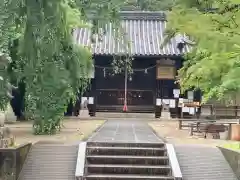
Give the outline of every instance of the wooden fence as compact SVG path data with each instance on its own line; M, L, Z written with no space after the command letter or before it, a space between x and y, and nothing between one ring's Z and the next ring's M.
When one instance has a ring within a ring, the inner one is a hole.
M202 117L217 118L228 118L235 119L240 117L240 106L228 106L220 105L206 104L201 106L201 115Z

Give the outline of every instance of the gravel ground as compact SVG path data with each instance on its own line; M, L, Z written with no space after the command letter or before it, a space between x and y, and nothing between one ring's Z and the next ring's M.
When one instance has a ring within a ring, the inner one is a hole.
M30 142L35 143L39 141L54 141L66 143L71 143L75 142L80 141L84 138L88 137L89 136L100 126L105 122L102 120L80 120L76 118L70 119L72 118L63 121L63 126L60 132L54 135L33 135L32 130L32 122L18 122L14 124L4 125L11 128L10 129L12 133L16 138L16 144L20 144Z
M205 139L200 136L195 136L197 135L191 136L189 134L189 130L187 129L179 130L178 127L178 122L176 121L170 121L160 120L162 121L158 121L150 122L149 124L160 137L165 138L167 142L174 144L198 144L214 146L220 146L229 143L233 142L234 141L220 140L212 139L211 135L206 138L208 139Z

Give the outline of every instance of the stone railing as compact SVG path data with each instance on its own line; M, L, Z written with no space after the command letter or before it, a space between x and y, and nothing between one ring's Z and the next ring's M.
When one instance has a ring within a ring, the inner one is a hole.
M24 144L17 146L13 146L5 148L0 148L0 179L3 180L17 180L17 179L22 168L25 160L30 149L32 144L30 143L26 143L28 144Z
M11 147L15 145L15 139L13 135L12 135L10 130L9 128L4 126L0 126L0 148L7 148Z
M17 146L16 146L15 142L15 138L8 127L4 126L6 122L7 123L13 123L16 121L16 117L14 113L10 104L9 104L6 110L7 111L0 111L0 180L17 180L17 179L22 168L25 160L30 149L32 144L30 143L24 144Z
M85 165L86 148L87 143L85 142L81 142L79 145L77 160L76 167L75 176L76 180L82 180L84 175Z
M170 163L172 171L172 173L174 177L175 180L183 180L183 178L179 163L177 157L174 147L172 144L166 144L166 147Z
M240 150L238 151L236 151L234 150L221 147L218 147L221 151L227 161L231 167L237 178L240 179Z

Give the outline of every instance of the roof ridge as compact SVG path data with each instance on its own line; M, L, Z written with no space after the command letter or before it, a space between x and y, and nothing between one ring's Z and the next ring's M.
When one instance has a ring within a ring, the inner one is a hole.
M120 18L124 20L160 20L165 21L166 19L166 12L162 11L120 11Z

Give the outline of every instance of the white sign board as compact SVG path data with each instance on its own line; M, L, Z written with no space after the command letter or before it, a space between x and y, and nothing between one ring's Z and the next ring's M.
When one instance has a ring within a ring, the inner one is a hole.
M185 113L189 112L189 107L182 107L182 112L187 112Z
M156 104L157 106L161 106L162 104L162 103L161 99L157 98L156 100Z
M84 103L87 99L87 97L81 97L81 104L85 104Z
M171 99L170 102L169 107L171 108L175 108L176 107L176 103L175 99Z
M190 107L189 109L189 113L190 115L194 115L195 113L195 108L194 107Z
M167 105L169 105L170 101L169 99L163 99L163 103Z
M94 98L93 97L89 97L89 104L94 104Z
M180 93L180 89L174 89L173 92L175 98L179 98Z

